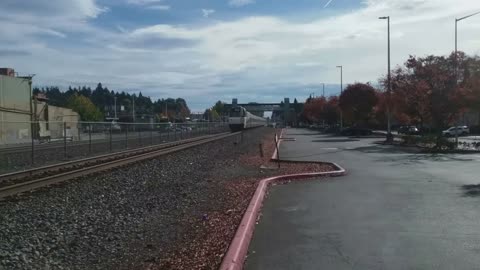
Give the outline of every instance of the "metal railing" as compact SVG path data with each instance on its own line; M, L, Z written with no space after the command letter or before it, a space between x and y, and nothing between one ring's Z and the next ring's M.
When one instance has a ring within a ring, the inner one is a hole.
M0 121L0 173L10 172L45 165L109 153L132 149L169 142L228 131L228 123L222 122L170 123L132 123L98 122L14 122Z

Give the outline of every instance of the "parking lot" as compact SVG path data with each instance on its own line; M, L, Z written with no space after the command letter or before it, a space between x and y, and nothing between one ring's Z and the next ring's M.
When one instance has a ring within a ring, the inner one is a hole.
M285 142L281 145L280 153L281 159L298 160L320 160L337 162L349 172L345 177L311 180L272 187L255 232L246 266L248 270L257 269L480 269L480 234L477 229L480 218L480 181L478 177L479 154L421 154L414 148L402 148L373 144L377 139L364 139L328 136L302 129L291 129L284 135L297 140Z

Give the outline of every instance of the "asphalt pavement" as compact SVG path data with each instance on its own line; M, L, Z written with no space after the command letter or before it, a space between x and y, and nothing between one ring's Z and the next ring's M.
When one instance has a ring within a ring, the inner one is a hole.
M336 178L317 179L272 187L263 207L262 215L256 228L245 266L246 270L317 269L480 269L480 185L479 172L480 154L444 154L438 155L417 153L414 148L402 148L373 144L377 139L354 139L321 135L316 132L300 129L289 129L284 136L297 139L283 142L280 148L280 158L294 160L319 160L336 162L348 171L348 175Z

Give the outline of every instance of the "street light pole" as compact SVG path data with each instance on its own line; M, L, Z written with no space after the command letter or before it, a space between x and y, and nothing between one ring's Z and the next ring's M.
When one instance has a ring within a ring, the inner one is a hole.
M458 23L459 19L455 18L455 71L454 69L455 76L456 78L457 67L456 69L457 63L457 47L458 33L457 35L458 29Z
M115 95L114 100L114 118L116 122L117 119L117 104L116 100L117 102L117 98Z
M133 131L136 131L135 120L135 96L133 93L132 98L132 123Z
M456 18L455 21L455 65L457 61L457 26L458 22L473 16L480 14L480 11L460 18ZM456 69L455 67L455 71L456 73Z
M455 18L455 46L454 65L454 83L455 90L457 87L457 65L458 60L457 41L457 28L459 19ZM455 148L459 147L458 146L458 135L457 128L455 128ZM458 127L458 119L456 122Z
M460 18L455 18L455 46L454 65L454 71L455 89L456 89L458 81L458 52L457 47L458 39L458 22L473 16L480 14L480 11ZM456 128L455 130L455 145L457 148L458 144L458 133ZM457 121L457 127L458 125L458 119Z
M386 19L387 21L387 35L388 35L387 39L388 39L387 43L388 49L388 66L387 81L388 85L387 92L387 139L388 141L391 136L391 116L390 109L391 83L391 55L390 50L391 52L390 45L390 16L386 16L382 17L379 17L379 19Z
M339 68L340 68L340 78L341 76L340 81L341 84L340 87L341 85L340 89L341 87L340 96L343 92L343 67L344 66L340 65L336 67ZM340 129L343 129L343 112L341 108L340 109Z

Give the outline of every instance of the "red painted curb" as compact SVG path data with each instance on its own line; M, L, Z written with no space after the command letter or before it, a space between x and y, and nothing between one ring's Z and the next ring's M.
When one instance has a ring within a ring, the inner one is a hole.
M261 209L262 203L269 185L274 182L278 181L302 179L324 176L339 176L343 175L347 172L338 165L334 163L329 163L334 165L338 170L327 172L307 173L286 175L267 178L260 181L253 197L252 198L233 239L224 258L220 267L220 270L242 270L245 259L247 255L249 245L252 238L255 227L256 220Z

